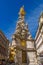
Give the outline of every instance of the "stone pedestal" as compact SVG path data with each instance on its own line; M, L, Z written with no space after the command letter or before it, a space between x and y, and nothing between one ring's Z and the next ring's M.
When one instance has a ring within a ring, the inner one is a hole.
M29 60L28 63L29 61L28 65L38 65L35 52L27 52L27 56L29 59Z
M36 55L36 51L34 45L34 41L33 40L29 40L26 42L27 46L27 58L30 59L26 61L28 61L28 65L38 65Z

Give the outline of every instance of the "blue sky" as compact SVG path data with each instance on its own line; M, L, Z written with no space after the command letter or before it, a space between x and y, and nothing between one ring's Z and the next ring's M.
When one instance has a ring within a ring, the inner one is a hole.
M28 27L31 34L34 39L38 26L38 22L40 15L43 10L43 0L0 0L0 30L2 30L6 37L11 40L12 35L15 31L17 21L18 17L18 13L20 9L21 6L22 8L23 4L26 12L26 14L25 19L28 24Z

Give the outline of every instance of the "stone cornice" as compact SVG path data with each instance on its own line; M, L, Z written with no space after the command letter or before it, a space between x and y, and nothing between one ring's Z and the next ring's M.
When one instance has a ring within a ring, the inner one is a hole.
M25 48L17 46L13 48L21 51L32 52L37 52L35 48Z
M25 41L34 41L35 43L35 40L33 39L28 39Z

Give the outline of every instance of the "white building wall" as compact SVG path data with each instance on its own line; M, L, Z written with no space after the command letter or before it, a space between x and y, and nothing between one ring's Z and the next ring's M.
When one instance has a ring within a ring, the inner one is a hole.
M42 33L43 31L43 25L41 31Z
M36 46L36 50L42 42L42 39L41 36Z
M38 37L35 42L37 51L37 54L42 52L43 50L43 33L42 35L43 29L43 25L39 33ZM38 32L38 31L37 30L37 32ZM37 37L37 34L36 35ZM39 46L40 46L40 47L39 48Z
M40 48L37 49L37 53L41 53L43 50L43 45L41 45Z
M41 37L41 33L39 33L39 35L36 41L36 43L37 45L40 37Z

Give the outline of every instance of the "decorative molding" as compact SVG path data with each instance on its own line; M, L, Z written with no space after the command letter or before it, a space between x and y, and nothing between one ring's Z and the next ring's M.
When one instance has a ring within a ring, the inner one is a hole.
M38 50L39 49L42 44L43 46L43 40L41 43L36 50Z

